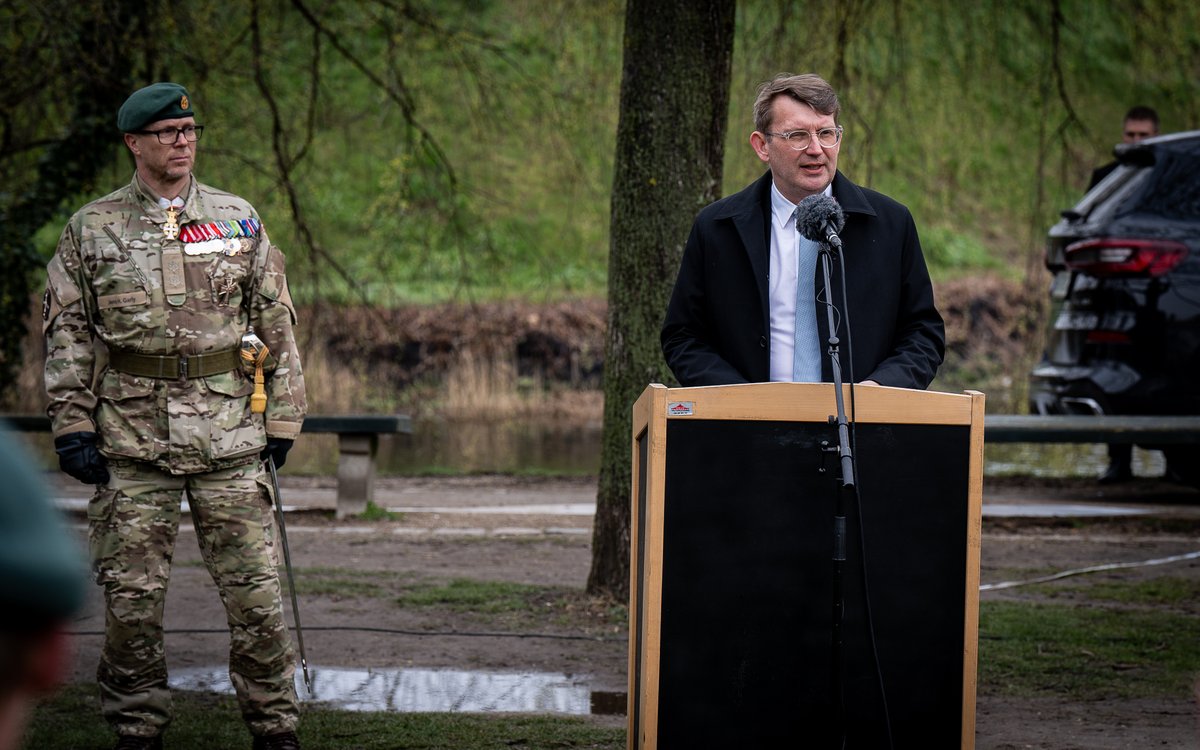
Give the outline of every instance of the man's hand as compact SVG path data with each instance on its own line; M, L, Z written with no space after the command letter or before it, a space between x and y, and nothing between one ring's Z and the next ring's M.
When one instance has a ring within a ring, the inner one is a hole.
M73 432L55 438L55 450L59 457L60 468L66 473L81 482L87 484L100 485L107 484L110 477L103 457L97 449L98 437L95 432Z
M284 465L288 452L292 446L294 441L290 439L268 437L266 446L261 455L263 461L273 458L276 469L280 468Z

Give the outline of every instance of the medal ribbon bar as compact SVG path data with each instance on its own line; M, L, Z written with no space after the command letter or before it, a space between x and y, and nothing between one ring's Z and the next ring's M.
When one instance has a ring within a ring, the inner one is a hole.
M180 229L179 239L185 242L196 242L213 239L222 239L240 237L255 237L261 229L261 223L258 219L250 218L236 220L211 222L200 224L188 224Z

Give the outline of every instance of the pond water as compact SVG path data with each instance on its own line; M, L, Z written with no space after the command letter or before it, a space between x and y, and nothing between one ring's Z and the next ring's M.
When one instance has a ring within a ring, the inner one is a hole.
M515 420L503 421L417 421L412 435L382 436L379 441L378 474L406 476L436 474L493 473L595 476L599 470L601 446L601 426L597 423L575 424ZM1066 444L998 443L985 446L985 476L1023 476L1077 478L1099 477L1107 466L1107 452L1104 444ZM288 456L289 474L336 475L338 451L335 435L304 435ZM1160 477L1166 468L1161 451L1133 450L1133 474L1148 477ZM20 438L48 468L58 467L49 435L21 433Z
M438 421L414 421L412 435L380 436L377 458L378 471L382 475L395 475L485 473L577 475L596 475L600 469L601 427L598 423L574 424L519 420ZM330 435L305 435L288 456L288 469L296 473L334 474L337 466L337 438Z
M380 437L377 468L382 475L501 473L595 475L599 470L602 431L599 424L568 425L515 420L501 421L416 422L413 434ZM989 476L1022 476L1083 478L1100 476L1107 466L1107 451L1103 444L999 444L985 445L985 474ZM305 436L288 457L289 471L297 473L332 474L336 472L337 439L329 435ZM1133 456L1134 475L1156 477L1163 473L1165 465L1161 452L1135 448Z
M1025 476L1079 478L1099 477L1108 466L1107 447L1103 444L999 444L985 445L985 476ZM1165 472L1166 463L1161 451L1145 450L1135 447L1133 451L1133 472L1136 476L1159 477Z
M500 672L447 669L401 668L357 669L313 666L309 668L312 692L306 690L299 671L296 678L297 692L302 700L316 701L330 707L353 711L437 712L534 712L578 715L597 714L625 714L625 692L592 691L586 676L522 671ZM172 670L168 683L175 689L233 694L227 666Z

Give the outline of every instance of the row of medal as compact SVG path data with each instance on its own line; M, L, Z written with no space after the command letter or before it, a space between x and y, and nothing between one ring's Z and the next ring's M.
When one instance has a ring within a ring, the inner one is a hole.
M203 255L220 252L228 256L238 255L244 249L241 237L249 238L257 235L261 227L261 222L254 218L226 221L218 221L201 224L190 224L179 228L175 208L170 206L167 210L167 220L163 227L163 237L169 240L180 239L184 244L184 252L189 255Z

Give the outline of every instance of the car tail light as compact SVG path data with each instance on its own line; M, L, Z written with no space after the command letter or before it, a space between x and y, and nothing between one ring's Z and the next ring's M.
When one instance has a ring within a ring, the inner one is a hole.
M1188 247L1178 241L1104 238L1073 243L1064 250L1064 259L1068 267L1094 276L1137 275L1159 276L1173 269L1188 253Z
M1132 343L1132 337L1128 333L1116 331L1093 330L1088 332L1086 336L1086 342L1093 344L1128 344Z

